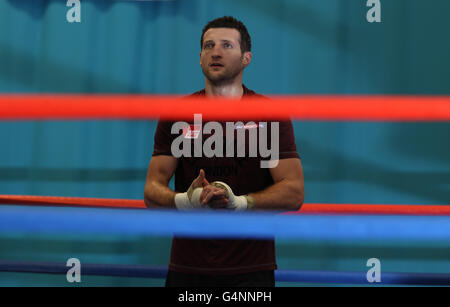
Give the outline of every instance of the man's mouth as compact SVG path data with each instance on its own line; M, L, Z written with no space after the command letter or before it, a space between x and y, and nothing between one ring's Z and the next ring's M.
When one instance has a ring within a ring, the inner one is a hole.
M209 65L212 67L222 67L225 66L219 63L213 63Z

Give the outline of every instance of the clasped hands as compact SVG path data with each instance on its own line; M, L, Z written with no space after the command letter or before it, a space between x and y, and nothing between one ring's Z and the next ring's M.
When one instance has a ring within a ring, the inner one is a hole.
M224 182L217 181L210 183L206 180L204 170L200 170L199 176L193 181L187 192L183 193L177 193L175 196L175 203L177 208L181 210L198 209L206 208L219 209L244 210L249 209L248 203L251 202L250 196L235 196L230 187Z

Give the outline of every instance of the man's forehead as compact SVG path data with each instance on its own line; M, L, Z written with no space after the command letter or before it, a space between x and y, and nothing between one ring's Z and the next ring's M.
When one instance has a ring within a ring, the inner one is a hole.
M205 33L203 37L203 41L212 40L225 40L238 42L240 38L240 34L238 30L233 28L209 28Z

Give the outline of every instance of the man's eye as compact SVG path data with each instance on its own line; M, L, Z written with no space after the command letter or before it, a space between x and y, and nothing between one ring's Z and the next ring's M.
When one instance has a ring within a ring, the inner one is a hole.
M228 43L226 43L224 44L225 48L232 48L232 45Z
M209 44L205 44L204 48L207 49L212 48L212 44L210 42Z

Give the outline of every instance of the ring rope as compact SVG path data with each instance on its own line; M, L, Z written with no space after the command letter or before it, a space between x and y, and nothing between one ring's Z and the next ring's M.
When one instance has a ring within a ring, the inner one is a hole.
M22 231L104 233L162 235L179 235L202 236L208 228L208 236L230 236L277 237L335 240L384 240L388 239L448 241L449 224L450 207L431 205L309 204L305 204L299 212L290 212L283 216L265 215L232 215L215 212L195 212L183 215L178 212L141 211L125 210L120 212L103 209L84 210L79 208L52 208L51 212L42 209L4 206L0 212L0 228L1 232ZM204 118L225 119L280 119L287 118L309 120L415 121L450 121L450 96L411 97L405 96L314 96L274 97L272 102L260 99L241 101L219 99L210 101L206 104L199 98L180 101L179 97L139 95L8 95L0 95L0 120L97 119L170 119L189 118L200 112ZM145 205L142 200L105 199L62 197L23 196L0 195L1 204L70 206L143 209ZM277 281L355 284L367 284L365 273L355 272L302 271L278 270L275 275ZM159 267L94 264L83 264L82 273L88 275L164 278L167 269ZM439 285L450 285L450 274L384 273L382 284ZM26 262L10 262L0 261L0 271L48 273L65 274L67 270L66 264ZM356 218L349 216L316 216L312 214L327 214L414 215L438 215L442 217L395 217L367 216ZM165 228L159 222L169 219L176 222ZM239 230L224 233L224 229L234 229ZM130 217L136 222L129 225ZM235 109L241 111L236 115Z
M28 233L94 235L149 236L183 236L195 238L242 238L269 239L275 237L289 239L344 241L358 241L365 242L369 240L390 241L402 240L406 242L415 242L420 241L450 243L450 216L399 216L363 215L359 216L343 215L278 215L274 213L246 212L239 213L215 210L200 210L188 212L181 212L174 210L155 210L88 208L11 206L3 205L0 211L0 233Z
M324 95L306 96L274 96L269 100L262 98L245 98L241 100L194 98L181 99L177 96L143 95L91 95L81 94L77 95L49 94L1 94L0 99L0 120L24 120L79 119L87 120L94 119L169 119L192 118L194 114L202 114L203 118L220 120L229 119L291 119L346 121L356 120L361 121L450 121L450 96L328 96Z
M308 203L302 205L301 209L297 211L287 212L284 214L323 214L374 215L425 215L450 216L450 206L444 205L399 205L377 204L328 204ZM0 195L0 204L33 205L69 206L82 207L130 208L137 209L147 209L143 200L99 198L70 197L48 196L14 195Z
M351 284L371 284L367 281L366 272L327 271L296 270L275 270L275 280L283 282L316 283ZM88 264L82 263L80 275L108 276L142 278L165 278L167 273L167 268L159 266L137 265L94 264ZM450 274L436 273L409 273L383 272L381 282L375 284L388 285L396 284L409 285L450 285ZM39 273L44 274L67 274L68 268L65 263L47 262L5 261L0 261L0 272L7 272Z

